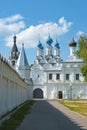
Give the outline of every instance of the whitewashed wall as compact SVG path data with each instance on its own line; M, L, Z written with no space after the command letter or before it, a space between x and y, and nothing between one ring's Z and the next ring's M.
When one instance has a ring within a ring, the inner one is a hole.
M6 60L0 55L0 116L11 110L19 105L25 101L29 99L32 99L32 85L30 85L24 82L21 78L17 73L16 71L11 68Z
M34 90L38 88L40 88L43 92L43 98L50 99L59 98L58 94L60 90L62 93L62 98L65 99L87 99L87 83L85 83L84 78L83 78L81 73L80 70L81 65L82 67L82 62L75 62L69 61L67 62L61 62L60 64L56 64L52 66L51 64L47 63L42 66L40 64L36 63L32 66L31 70L31 74L32 78L34 84L33 89ZM56 79L56 74L60 73L58 74L60 74L60 80ZM49 76L50 72L52 75L52 80L49 80ZM69 75L69 80L66 80L66 76L67 72ZM79 78L77 81L76 78L76 74L79 74Z

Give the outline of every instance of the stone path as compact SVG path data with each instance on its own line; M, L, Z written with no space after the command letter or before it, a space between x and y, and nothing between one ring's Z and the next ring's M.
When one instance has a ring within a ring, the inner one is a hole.
M82 117L81 115L71 111L67 108L58 103L58 101L54 101L48 100L50 101L42 100L37 100L33 106L31 107L30 114L26 116L24 120L21 124L16 130L87 130L87 117L86 119L83 115Z

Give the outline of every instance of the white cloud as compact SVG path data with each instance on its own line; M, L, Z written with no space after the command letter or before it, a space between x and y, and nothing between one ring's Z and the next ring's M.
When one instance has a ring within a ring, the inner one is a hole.
M5 24L9 23L13 23L17 21L22 20L24 18L19 14L15 14L17 15L13 15L11 16L6 18L0 19L0 23L7 23Z
M55 21L55 23L53 22L46 22L41 24L35 25L37 26L32 25L29 27L25 29L18 33L17 34L17 42L19 47L23 42L26 48L27 47L32 48L37 46L39 40L39 38L41 42L44 43L45 43L47 38L48 38L49 32L50 34L50 36L54 39L52 40L56 40L56 38L62 35L63 35L68 32L70 27L71 27L72 23L71 22L67 22L65 18L63 17L59 19L57 24ZM13 42L12 35L11 37L7 37L6 40L6 45L8 46L12 46L12 40ZM22 26L23 28L22 23L19 22L17 23L22 25L20 26L22 29ZM14 30L17 29L14 25ZM17 32L20 30L19 28Z
M18 14L5 18L0 19L0 38L3 38L1 37L5 38L12 35L13 34L19 33L21 29L24 29L25 27L25 23L24 25L23 17L19 14Z
M82 31L78 31L77 34L78 37L81 37L79 36L86 34Z

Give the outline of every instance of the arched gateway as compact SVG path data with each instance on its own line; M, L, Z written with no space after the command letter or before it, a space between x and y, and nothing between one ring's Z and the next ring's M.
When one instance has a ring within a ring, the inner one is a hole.
M33 93L33 98L43 98L43 91L39 88L38 88L34 90Z

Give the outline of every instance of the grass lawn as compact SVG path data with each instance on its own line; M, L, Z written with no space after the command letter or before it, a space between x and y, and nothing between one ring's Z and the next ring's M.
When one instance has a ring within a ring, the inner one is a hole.
M26 115L29 114L29 110L31 106L32 104L33 106L34 101L26 101L28 102L24 103L24 105L13 113L10 118L10 119L7 120L3 122L1 126L0 125L0 130L15 130L20 124L23 120Z
M80 100L82 101L71 101L63 100L65 101L61 101L60 103L69 108L69 109L79 113L87 117L87 99L86 101L82 100L84 101Z

